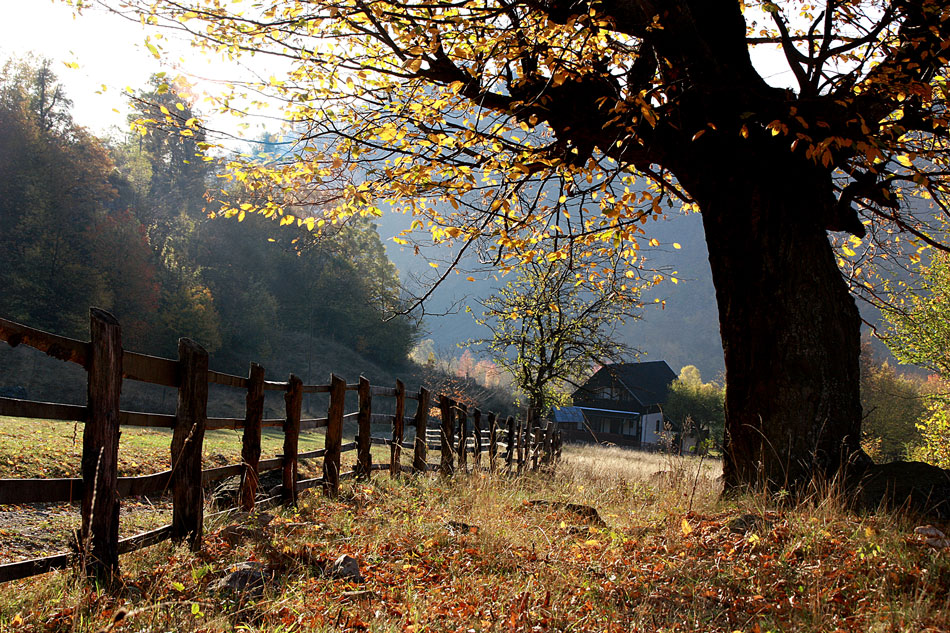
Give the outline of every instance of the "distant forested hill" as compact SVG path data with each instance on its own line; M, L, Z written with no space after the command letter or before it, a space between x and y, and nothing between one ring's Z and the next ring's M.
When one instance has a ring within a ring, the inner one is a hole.
M648 231L666 247L645 250L649 265L677 271L678 284L666 281L643 296L647 304L640 320L629 320L621 330L625 342L645 355L646 360L667 360L675 370L687 364L696 365L707 379L714 379L723 369L722 351L718 327L718 317L700 216L696 213L686 216L677 214L651 225ZM498 284L489 276L477 276L477 282L466 281L467 274L452 274L427 303L426 311L436 314L452 311L449 315L428 317L423 324L424 336L432 338L437 348L459 354L456 343L486 336L463 307L478 308L476 299L490 293ZM402 281L431 273L424 256L414 254L413 248L398 246L389 239L408 224L404 216L385 215L379 221L379 230L390 258L399 270ZM681 244L680 250L668 246L674 242ZM665 305L654 303L655 299L666 301Z
M86 338L90 305L110 310L121 322L126 348L173 357L179 336L194 338L210 351L214 368L244 374L251 359L284 372L288 356L298 361L292 370L300 373L326 369L328 350L346 349L373 364L389 369L404 366L415 339L415 323L405 316L387 320L401 302L398 278L373 224L358 220L319 238L296 225L284 226L251 213L241 224L236 219L208 218L207 190L223 186L212 164L198 157L203 131L155 128L126 138L100 140L71 119L71 105L47 62L8 62L0 72L0 289L0 316L66 335ZM148 92L140 95L138 115L162 121L168 111L190 120L192 101L185 86L170 86L157 76ZM15 378L0 375L0 385Z

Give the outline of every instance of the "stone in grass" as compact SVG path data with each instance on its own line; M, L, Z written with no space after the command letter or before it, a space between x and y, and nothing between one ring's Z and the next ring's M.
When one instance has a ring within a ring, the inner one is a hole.
M360 583L365 582L365 578L361 574L359 561L354 557L347 555L341 555L333 564L328 567L327 574L331 577L340 579L355 583Z
M234 522L222 528L218 534L234 548L246 539L259 539L263 538L264 528L273 521L274 516L268 513L255 513L239 512L232 516Z
M247 561L230 567L227 575L215 582L209 585L209 591L229 594L243 599L248 597L255 598L262 597L266 583L272 576L272 572L268 571L264 564L252 561Z
M919 537L923 538L924 543L935 548L940 549L950 548L950 539L939 529L931 525L919 526L915 528L914 533Z
M448 531L453 535L477 534L479 530L479 526L475 526L459 521L448 521L446 524Z
M529 506L545 506L558 510L570 512L583 520L590 525L600 528L608 528L607 524L598 513L597 509L592 506L581 504L561 502L545 500L531 500L527 502Z
M750 531L768 530L771 526L771 522L761 516L754 514L744 514L729 521L727 526L730 531L737 534L744 534Z

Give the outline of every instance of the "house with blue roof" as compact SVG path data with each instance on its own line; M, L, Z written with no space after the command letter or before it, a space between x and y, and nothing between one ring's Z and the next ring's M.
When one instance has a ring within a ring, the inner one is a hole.
M678 376L664 360L633 363L618 363L602 367L572 394L573 406L556 408L551 414L566 441L607 443L653 449L672 442L679 445L679 429L674 428L664 416L663 408L669 397L670 385Z

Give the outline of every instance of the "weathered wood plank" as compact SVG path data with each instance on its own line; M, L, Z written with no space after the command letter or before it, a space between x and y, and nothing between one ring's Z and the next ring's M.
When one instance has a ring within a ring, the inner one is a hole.
M289 387L285 397L286 421L284 426L282 494L285 503L296 506L297 500L296 484L298 477L298 463L297 458L300 428L302 403L303 396L301 379L295 375L291 375L288 382Z
M373 396L389 397L393 397L397 395L397 390L396 388L380 386L371 386L370 391Z
M323 492L325 496L336 497L339 492L341 453L343 414L345 402L345 380L331 374L331 381L330 400L328 410L328 424L325 439L325 458L323 464Z
M274 470L281 469L283 465L283 459L282 455L277 457L259 461L258 473L268 472Z
M73 478L41 479L0 479L0 505L13 504L74 502L82 500L83 495L83 479Z
M170 539L172 534L172 527L170 524L159 528L130 537L128 537L119 541L119 553L124 554L148 547Z
M179 342L179 370L180 380L177 409L177 420L171 445L172 481L173 501L172 538L178 542L186 541L195 552L200 548L203 531L203 490L201 485L202 473L202 447L207 419L208 373L208 355L204 348L190 339L182 338Z
M288 387L288 383L284 382L266 381L265 379L264 386L265 391L287 391Z
M117 490L120 497L143 496L156 493L162 493L168 490L171 482L171 470L166 470L158 473L146 475L130 477L119 477L117 483Z
M324 482L323 476L318 478L313 478L299 481L296 485L298 493L313 487L322 486Z
M323 418L305 419L301 420L300 429L301 432L320 428L324 428L328 426L328 418L324 417Z
M84 406L0 397L0 416L5 416L29 418L85 422L88 415L88 408Z
M205 486L217 481L242 474L245 470L245 464L232 464L203 470L201 476L201 485Z
M71 566L76 558L74 553L62 553L41 558L18 561L0 565L0 583L34 576Z
M358 444L356 441L340 445L340 452L349 452L353 451L358 450Z
M239 376L229 374L212 370L209 370L208 375L209 383L233 387L243 389L248 389L249 379Z
M128 379L170 387L179 387L179 372L178 363L173 360L124 350L123 359L123 376Z
M73 362L86 367L89 350L89 343L54 334L5 319L0 319L0 340L5 341L12 347L23 344L43 352L52 357L64 361Z
M244 428L245 420L242 418L206 418L205 430L239 430Z
M149 413L128 411L120 411L119 416L120 425L129 426L160 428L174 428L176 423L176 416L168 414Z
M324 448L298 454L298 460L311 459L322 457L326 456L326 448Z
M84 428L81 466L83 489L81 517L80 548L87 575L104 580L113 578L118 572L118 546L119 502L117 490L120 397L122 382L122 363L123 357L120 325L113 315L93 307L90 311L90 328L91 340L87 362L88 379L87 384L88 417Z
M82 478L54 478L49 479L0 479L0 505L9 504L46 503L65 503L78 502L82 499L84 488ZM116 491L119 497L141 496L165 491L169 486L171 470L158 473L139 476L117 478Z
M303 393L329 393L330 389L330 385L303 385Z

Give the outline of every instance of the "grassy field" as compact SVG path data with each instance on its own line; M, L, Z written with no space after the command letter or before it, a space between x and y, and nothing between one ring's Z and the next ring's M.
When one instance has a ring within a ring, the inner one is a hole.
M0 416L0 477L78 477L80 472L83 425L78 423L40 420ZM169 469L172 431L168 429L122 427L119 451L119 476L128 476L148 474ZM203 447L205 465L210 466L240 463L242 431L228 430L206 431ZM262 431L262 459L282 453L283 434L280 429L268 428ZM314 450L323 447L324 435L318 432L307 432L300 435L299 452Z
M337 501L305 492L297 510L279 510L267 526L236 543L226 522L209 525L204 549L195 555L168 542L122 558L123 577L112 591L90 588L64 571L0 587L0 631L356 631L460 631L652 631L950 631L950 557L947 550L932 549L912 533L917 523L907 517L884 514L856 516L843 511L833 494L794 508L773 507L759 497L719 500L718 464L691 458L672 458L617 449L567 447L555 475L533 474L518 478L496 475L393 479L380 474L370 482L348 483ZM210 589L233 564L253 560L265 566L267 579L260 593L241 596ZM343 553L358 558L366 582L357 585L326 574L329 564ZM596 508L606 527L551 502L585 504Z

